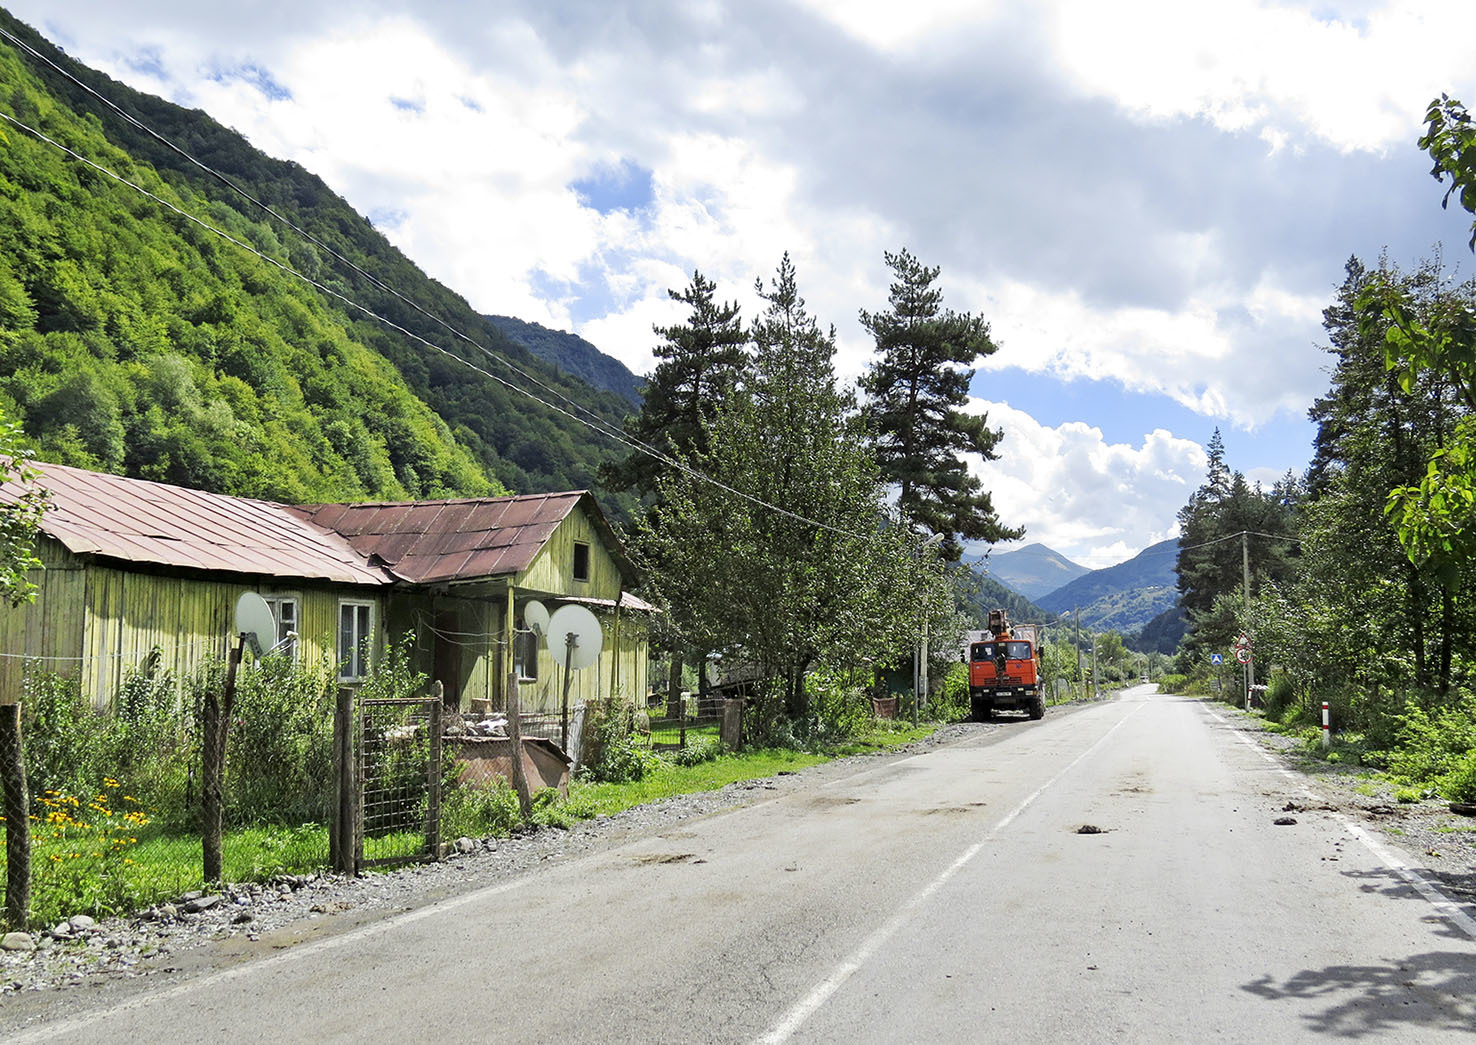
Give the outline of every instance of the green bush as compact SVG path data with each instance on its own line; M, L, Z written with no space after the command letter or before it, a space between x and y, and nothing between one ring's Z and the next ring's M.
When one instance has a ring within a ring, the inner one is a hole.
M686 747L664 753L660 757L677 766L692 766L718 758L724 753L723 746L717 738L705 736L688 736Z
M580 770L584 779L599 783L626 783L638 781L659 764L657 756L639 742L631 731L630 706L619 698L587 702L583 743L586 759Z
M326 820L333 776L332 739L334 708L334 670L330 657L315 662L295 662L286 656L271 656L239 670L233 712L227 739L225 805L230 825L259 824L295 825Z
M1476 803L1476 748L1466 752L1450 771L1444 774L1438 781L1439 790L1442 796L1454 802Z
M1455 701L1428 711L1417 701L1408 702L1395 730L1395 745L1389 756L1389 771L1393 776L1411 784L1423 784L1453 772L1476 745L1476 698L1462 693Z
M489 787L469 787L458 785L447 788L443 794L441 833L443 838L507 836L521 824L521 812L516 792L507 781L498 779Z
M1264 696L1264 710L1267 717L1281 721L1286 712L1296 703L1295 685L1289 676L1279 673L1271 677Z

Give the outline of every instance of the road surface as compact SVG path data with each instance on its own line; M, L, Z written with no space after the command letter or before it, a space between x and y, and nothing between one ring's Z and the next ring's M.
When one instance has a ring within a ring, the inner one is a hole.
M907 758L882 758L862 771L363 927L90 1010L81 996L68 1016L12 1036L12 1042L459 1040L581 1042L1136 1041L1470 1040L1476 1028L1476 921L1405 871L1376 838L1332 812L1295 812L1296 824L1275 825L1287 802L1310 804L1301 784L1206 704L1136 687L1114 701L1007 724L990 735Z

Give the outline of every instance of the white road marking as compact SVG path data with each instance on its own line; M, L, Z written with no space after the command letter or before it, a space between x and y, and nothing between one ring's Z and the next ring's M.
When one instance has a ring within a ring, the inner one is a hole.
M1145 704L1138 704L1088 748L1027 797L988 830L982 838L970 846L951 864L903 904L890 919L869 936L826 977L817 984L756 1042L765 1045L778 1045L789 1040L817 1010L893 936L905 925L909 918L923 903L962 869L991 841L1043 794L1075 767L1098 749Z
M1393 871L1435 909L1438 913L1472 940L1476 942L1476 921L1436 884L1429 880L1360 825L1336 810L1330 810L1335 819L1377 859ZM1206 705L1205 710L1220 722L1233 730L1235 736L1267 761L1303 795L1313 802L1326 802L1325 798L1312 790L1295 774L1242 731L1213 709Z

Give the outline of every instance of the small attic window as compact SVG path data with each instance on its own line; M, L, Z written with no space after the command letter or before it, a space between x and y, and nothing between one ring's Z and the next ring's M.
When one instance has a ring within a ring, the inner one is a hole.
M573 542L573 580L578 581L588 581L590 577L590 544L583 542Z

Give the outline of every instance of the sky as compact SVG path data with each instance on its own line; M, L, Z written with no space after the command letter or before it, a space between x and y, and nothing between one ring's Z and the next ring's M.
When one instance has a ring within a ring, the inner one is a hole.
M574 331L642 374L652 368L653 327L685 318L668 296L699 270L754 317L755 288L789 251L811 313L837 330L837 371L849 381L864 372L873 351L857 313L885 309L890 277L882 255L905 248L937 268L946 307L986 318L998 351L978 361L969 407L1004 432L997 461L973 463L1004 521L1087 567L1107 567L1177 533L1176 514L1205 476L1205 444L1219 427L1231 467L1267 485L1310 461L1309 405L1329 387L1322 320L1350 256L1411 267L1438 253L1455 276L1470 275L1469 214L1443 211L1428 159L1416 146L1426 105L1442 92L1476 101L1476 3L1025 0L580 0L263 1L216 5L183 0L3 0L10 10L77 58L137 88L207 112L267 152L315 171L429 274L465 296L476 309Z

